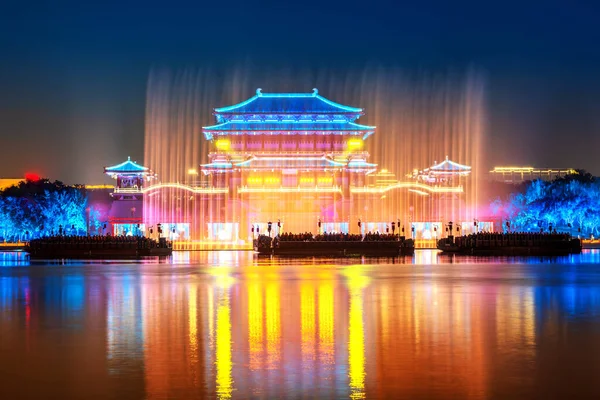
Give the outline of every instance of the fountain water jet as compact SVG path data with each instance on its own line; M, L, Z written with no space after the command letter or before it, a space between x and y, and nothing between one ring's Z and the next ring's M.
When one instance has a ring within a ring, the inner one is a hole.
M175 74L168 71L152 71L148 83L144 163L156 172L163 186L145 193L144 216L146 227L161 224L190 224L187 231L182 226L168 225L169 230L175 228L177 234L199 240L227 241L250 236L249 222L255 218L269 218L274 222L285 217L277 206L270 205L257 212L254 204L241 202L224 192L216 193L207 176L203 176L200 165L208 163L209 144L202 134L202 126L214 125L213 108L238 103L249 98L259 87L268 88L268 92L307 92L314 87L320 88L319 93L334 101L364 108L366 113L360 120L361 124L377 126L377 132L365 141L365 148L370 154L369 161L390 172L400 181L407 181L415 169L423 169L447 158L472 167L471 176L460 183L465 192L436 195L417 190L395 190L371 196L355 196L353 211L341 208L338 201L329 206L331 222L345 222L350 230L356 229L356 221L379 222L378 229L383 229L383 223L400 220L409 236L411 223L420 221L440 223L439 231L450 221L466 223L480 217L477 210L481 195L477 183L483 177L485 104L483 79L474 72L440 76L426 75L410 76L397 70L381 69L369 69L337 76L325 70L276 73L269 71L235 70L225 75L208 70L188 70ZM285 229L317 231L316 218L329 218L317 212L303 227L290 220ZM296 194L280 194L281 200L290 202ZM367 177L366 187L377 185L373 178Z

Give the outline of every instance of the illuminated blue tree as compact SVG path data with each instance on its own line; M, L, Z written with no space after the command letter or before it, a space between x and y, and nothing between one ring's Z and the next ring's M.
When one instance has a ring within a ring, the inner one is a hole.
M573 232L579 228L587 235L592 234L597 235L600 231L600 183L583 171L576 175L569 176L550 182L538 180L529 183L524 193L512 194L505 203L499 199L494 200L490 207L494 214L511 221L513 229L525 231L534 231L540 229L554 229Z
M0 232L4 240L10 241L25 240L49 234L58 234L61 228L64 234L84 234L86 230L86 210L87 200L81 188L66 186L59 182L52 183L47 180L34 181L28 181L7 189L0 193Z

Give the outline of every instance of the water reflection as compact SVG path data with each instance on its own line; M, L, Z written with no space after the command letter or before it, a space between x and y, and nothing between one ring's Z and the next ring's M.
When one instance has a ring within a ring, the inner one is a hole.
M363 289L368 283L368 278L360 273L360 271L353 271L352 269L347 272L347 284L349 289L350 299L349 319L348 328L349 333L348 350L350 398L355 399L365 399L365 342L363 314Z
M232 352L231 348L232 342L231 334L230 305L230 299L227 289L221 288L218 293L217 310L216 335L215 361L216 369L216 390L218 399L227 399L231 398L233 388L232 369Z
M73 263L64 266L18 265L0 271L0 365L11 366L11 379L0 379L6 398L27 397L83 398L92 393L102 397L149 398L280 398L284 397L385 398L483 398L530 397L539 392L554 397L596 397L600 395L597 334L600 330L600 265L591 264L597 253L536 264L510 263L503 259L447 263L434 252L423 256L441 263L425 265L382 262L377 264L371 259L337 260L295 260L255 259L250 253L190 254L191 263L170 265Z

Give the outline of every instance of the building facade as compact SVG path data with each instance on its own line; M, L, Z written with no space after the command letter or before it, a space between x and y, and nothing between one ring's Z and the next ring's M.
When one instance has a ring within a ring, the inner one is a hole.
M400 180L392 173L371 162L366 149L369 137L376 133L376 127L362 124L357 121L364 113L364 109L340 104L321 96L316 89L309 93L264 93L259 88L254 96L238 104L214 109L215 125L202 127L202 132L210 147L207 163L190 170L200 175L194 183L160 182L160 177L150 183L152 175L145 167L126 165L108 168L105 172L116 178L115 201L124 204L118 213L121 223L140 223L138 217L128 220L122 214L138 206L132 203L143 198L143 226L147 232L161 224L162 230L173 238L217 242L247 240L251 234L266 232L271 221L272 235L281 230L296 232L359 232L358 221L362 220L360 230L386 232L392 223L409 236L414 221L443 221L440 214L463 203L463 181L469 177L470 167L447 160L423 171L417 176Z
M539 179L546 181L550 181L568 175L577 173L574 169L570 168L545 168L523 167L496 167L488 173L488 179L493 181L516 184Z

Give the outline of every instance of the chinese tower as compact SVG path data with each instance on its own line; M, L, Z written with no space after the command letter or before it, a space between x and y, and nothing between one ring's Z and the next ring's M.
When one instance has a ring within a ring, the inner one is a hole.
M229 188L230 198L237 198L249 211L247 224L283 219L293 231L314 230L317 219L323 219L323 223L330 221L348 221L350 211L351 187L364 186L366 175L376 170L376 164L367 163L369 155L364 149L364 141L375 132L375 127L362 125L355 121L363 115L363 109L338 104L319 95L316 88L310 93L264 93L258 88L256 95L245 101L231 106L214 109L217 125L202 127L205 138L211 142L210 163L201 166L202 173L209 178L209 186L216 188ZM342 230L333 226L332 230Z

